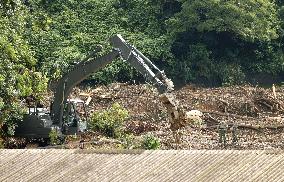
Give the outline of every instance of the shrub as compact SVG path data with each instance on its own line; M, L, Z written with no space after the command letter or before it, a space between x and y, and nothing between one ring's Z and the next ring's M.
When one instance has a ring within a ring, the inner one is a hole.
M228 64L230 65L224 64L220 64L219 70L219 74L221 78L223 87L224 86L229 86L234 85L243 84L245 79L245 75L243 71L242 70L241 66L237 64Z
M56 129L52 129L49 134L50 144L52 145L56 145L60 143L58 133Z
M124 149L136 149L140 147L140 144L138 140L136 140L134 135L133 134L129 134L125 133L121 136L122 145L120 146Z
M3 149L4 147L4 141L1 137L0 139L0 149Z
M159 139L152 135L151 135L147 134L149 135L144 136L142 144L142 146L144 149L151 150L159 149L160 147L160 143Z
M97 130L109 137L114 137L116 138L120 137L122 131L122 127L125 120L128 117L128 113L126 109L125 109L117 103L114 103L110 108L105 110L96 112L92 115L91 120L89 124L90 129L95 130Z
M22 121L23 114L25 113L25 108L21 105L15 102L11 101L11 103L5 105L2 109L2 111L0 107L0 137L4 138L9 136L13 136L14 134L15 128L17 125L17 123ZM10 99L8 99L4 101L6 102Z

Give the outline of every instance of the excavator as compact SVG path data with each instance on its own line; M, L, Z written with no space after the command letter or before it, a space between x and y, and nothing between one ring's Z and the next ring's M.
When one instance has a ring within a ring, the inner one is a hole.
M110 38L110 42L113 48L112 51L99 57L97 54L103 48L99 47L83 60L74 66L74 68L64 75L56 83L52 89L54 93L54 98L49 109L35 107L29 108L29 113L25 115L23 121L18 124L15 131L15 137L34 138L48 138L51 131L55 130L62 136L79 134L87 130L87 120L86 115L79 117L79 114L77 110L78 107L85 108L84 101L77 99L68 99L72 89L82 81L98 70L103 68L117 58L121 57L125 61L128 63L144 76L158 91L160 95L159 99L166 107L170 117L171 129L175 130L179 127L184 124L184 113L177 104L172 93L174 86L171 80L156 66L144 55L132 45L126 42L121 35L117 34Z

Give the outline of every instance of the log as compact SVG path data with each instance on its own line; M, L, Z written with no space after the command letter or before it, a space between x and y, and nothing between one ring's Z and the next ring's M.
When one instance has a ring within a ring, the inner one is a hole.
M261 132L263 132L263 130L282 130L284 129L284 125L268 126L270 125L264 126L247 125L245 124L229 123L227 123L229 128L235 125L237 128L242 129L247 129L256 131ZM220 123L218 120L213 117L207 112L207 117L205 121L206 122L209 124L215 124L215 125L208 127L205 128L218 128L218 127Z

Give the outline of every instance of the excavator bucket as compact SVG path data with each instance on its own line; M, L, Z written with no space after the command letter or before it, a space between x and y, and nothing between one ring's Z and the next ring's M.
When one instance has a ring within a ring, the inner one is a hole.
M170 94L164 93L166 94L161 94L159 97L160 101L165 105L172 107L175 107L176 105L175 100L172 94Z
M163 104L166 107L170 122L170 127L172 131L176 131L185 126L186 126L186 114L184 110L179 106L173 94L171 93L164 93L166 94L161 94L159 97L159 99Z

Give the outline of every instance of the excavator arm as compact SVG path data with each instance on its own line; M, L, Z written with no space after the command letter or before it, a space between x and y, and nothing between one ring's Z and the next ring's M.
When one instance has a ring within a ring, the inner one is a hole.
M64 106L70 93L75 86L93 73L104 67L115 59L120 57L127 62L136 69L148 80L156 87L160 94L171 92L173 89L173 84L171 80L167 78L163 71L159 70L154 64L139 51L133 46L129 44L119 35L114 35L110 40L111 45L113 46L113 50L105 55L94 58L96 55L92 54L86 58L74 67L71 71L66 74L58 81L56 87L55 85L54 101L51 108L51 116L53 120L53 124L57 125L62 126L63 122L63 114Z
M151 61L138 50L133 46L129 44L123 39L121 35L116 35L111 38L110 41L112 45L115 49L118 49L123 60L127 61L128 63L138 71L149 81L157 88L160 94L172 91L174 86L171 80L167 78L164 72L164 71L159 70Z
M119 51L115 50L114 50L109 53L103 56L93 59L91 59L90 57L88 61L84 61L80 63L72 70L67 74L62 77L57 83L57 84L56 88L55 86L54 101L51 108L51 114L53 121L54 124L58 124L61 125L62 123L64 105L70 93L74 87L93 73L104 67L108 64L112 62L115 58L119 57Z

